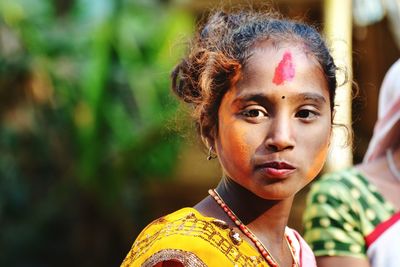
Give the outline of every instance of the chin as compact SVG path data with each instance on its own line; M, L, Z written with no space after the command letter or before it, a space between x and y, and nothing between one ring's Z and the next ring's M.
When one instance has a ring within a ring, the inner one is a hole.
M262 198L266 200L274 200L278 201L279 200L283 200L288 199L294 197L297 192L297 191L278 190L273 190L265 189L261 192L257 192L260 193L255 195L257 195L261 198Z

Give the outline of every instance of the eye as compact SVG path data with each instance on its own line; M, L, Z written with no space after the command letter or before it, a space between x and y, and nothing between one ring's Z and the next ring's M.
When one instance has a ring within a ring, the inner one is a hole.
M297 117L304 120L312 120L316 118L319 114L315 111L307 109L302 109L296 113L296 117Z
M243 115L247 117L252 117L252 118L264 116L265 115L261 110L255 109L248 109L250 110L246 110L242 112Z

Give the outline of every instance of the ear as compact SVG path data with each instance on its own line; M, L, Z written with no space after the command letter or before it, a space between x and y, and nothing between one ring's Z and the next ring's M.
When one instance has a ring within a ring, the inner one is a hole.
M331 145L332 140L334 133L334 126L335 126L334 122L336 114L336 108L334 108L331 113L331 126L328 146L330 147Z
M207 148L208 150L212 145L214 149L215 151L216 132L217 132L216 128L218 127L218 122L217 125L213 125L213 123L211 123L203 113L201 117L200 115L200 119L198 124L198 128L201 138L203 142Z
M334 121L336 115L336 111L337 111L335 107L334 107L331 113L331 120L332 126Z
M200 130L201 136L201 138L206 147L209 148L212 146L214 149L215 152L215 144L216 138L214 132L216 132L212 129L205 129L203 126Z

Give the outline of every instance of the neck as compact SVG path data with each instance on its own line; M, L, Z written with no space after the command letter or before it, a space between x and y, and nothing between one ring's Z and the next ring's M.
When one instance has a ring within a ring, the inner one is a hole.
M283 242L284 231L287 224L293 199L293 198L282 200L268 200L259 197L227 177L224 177L217 187L216 189L225 202L229 207L239 218L247 226L263 241L262 239L275 242Z
M392 149L392 152L395 163L396 161L397 166L400 166L400 145L398 145L398 146Z
M400 170L398 166L399 166L400 158L400 150L398 149L397 148L394 152L393 150L389 148L386 152L386 158L388 165L390 171L392 175L396 180L400 182Z

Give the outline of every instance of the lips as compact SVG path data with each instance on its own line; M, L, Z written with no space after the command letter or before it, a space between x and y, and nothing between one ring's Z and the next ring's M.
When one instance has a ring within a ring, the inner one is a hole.
M268 177L277 179L281 179L286 178L292 174L294 172L295 172L296 168L288 163L281 161L270 161L272 162L267 162L258 166L258 169L265 173Z
M269 168L280 169L296 169L293 166L285 162L273 161L272 162L268 162L262 165L261 167Z

